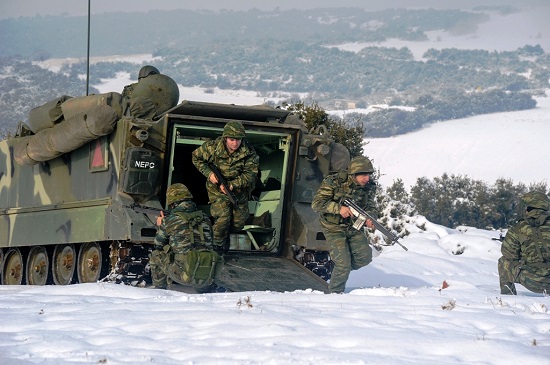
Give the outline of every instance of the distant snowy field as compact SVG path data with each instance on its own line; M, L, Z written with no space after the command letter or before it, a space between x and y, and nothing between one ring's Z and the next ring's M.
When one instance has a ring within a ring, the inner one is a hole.
M374 160L374 164L381 174L380 183L386 186L391 184L398 178L403 179L406 189L415 184L417 178L424 176L431 178L445 174L466 175L471 178L493 183L499 178L511 179L516 183L550 182L550 98L537 98L537 108L532 110L490 114L432 124L424 129L401 136L386 138L366 139L365 154Z
M429 49L444 49L448 48L465 49L482 49L490 51L513 51L526 45L540 45L546 52L550 51L550 28L548 21L550 14L550 2L544 6L528 9L513 14L501 15L497 13L491 13L489 21L466 29L461 29L461 33L457 34L441 30L427 32L428 40L424 42L419 42L391 39L383 42L367 43L348 43L334 46L344 50L356 52L365 47L372 46L401 48L406 46L417 60L422 59L422 55ZM517 7L521 7L522 3L518 2Z

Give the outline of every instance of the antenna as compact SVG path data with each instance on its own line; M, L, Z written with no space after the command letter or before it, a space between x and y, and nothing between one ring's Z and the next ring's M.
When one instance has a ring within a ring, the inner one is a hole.
M88 0L88 20L87 41L87 60L86 81L86 96L90 95L89 94L89 79L90 59L90 16L91 0Z

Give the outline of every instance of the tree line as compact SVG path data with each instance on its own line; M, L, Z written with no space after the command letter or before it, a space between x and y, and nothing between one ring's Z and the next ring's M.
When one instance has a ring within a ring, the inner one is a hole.
M525 207L520 204L520 197L530 191L535 190L550 194L546 181L528 184L520 183L515 183L510 179L497 179L493 184L463 176L445 173L441 176L430 179L424 177L418 178L414 186L407 192L402 181L398 179L390 186L386 190L389 197L407 207L394 210L394 215L405 214L417 214L425 216L430 222L449 227L468 226L486 229L507 229L523 216Z

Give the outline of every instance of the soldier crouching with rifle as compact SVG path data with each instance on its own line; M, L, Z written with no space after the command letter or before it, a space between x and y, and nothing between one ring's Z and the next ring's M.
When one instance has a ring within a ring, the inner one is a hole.
M353 228L353 214L350 208L342 203L345 198L350 198L373 217L377 217L375 201L376 185L371 179L374 172L373 165L366 157L358 156L351 160L346 171L333 174L326 177L314 197L312 204L312 209L320 214L320 223L324 229L326 238L331 246L329 252L335 266L330 279L329 288L330 293L343 293L351 270L356 270L369 264L372 260L372 249L364 233ZM369 228L374 228L372 219L366 219L364 224Z

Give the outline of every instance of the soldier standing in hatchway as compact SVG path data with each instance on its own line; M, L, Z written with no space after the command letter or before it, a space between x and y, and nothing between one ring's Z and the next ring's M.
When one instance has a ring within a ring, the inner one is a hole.
M518 283L533 292L550 294L550 200L547 195L541 192L529 192L522 197L522 203L525 207L524 217L518 223L508 230L501 248L502 256L498 261L498 267L500 282L501 294L517 294L514 283Z
M248 204L249 195L254 188L259 166L259 158L254 149L247 141L244 126L238 121L229 121L224 127L222 136L204 143L192 153L192 161L196 168L207 178L206 186L211 206L211 214L214 218L213 232L214 238L214 245L218 250L225 251L229 248L228 236L230 232L237 232L243 229L249 215ZM229 188L235 195L237 202L237 206L231 202L226 192L209 165L213 164L229 184Z
M364 233L353 228L352 211L346 206L342 205L342 201L346 198L354 200L357 204L374 217L377 217L375 202L376 184L371 180L374 170L371 162L366 157L361 156L352 158L349 164L347 170L327 176L323 181L312 202L312 209L320 214L320 222L325 232L325 236L330 245L330 256L335 265L329 283L329 293L343 293L351 270L356 270L369 264L372 260L372 250ZM367 227L372 228L373 224L371 220L366 220Z

